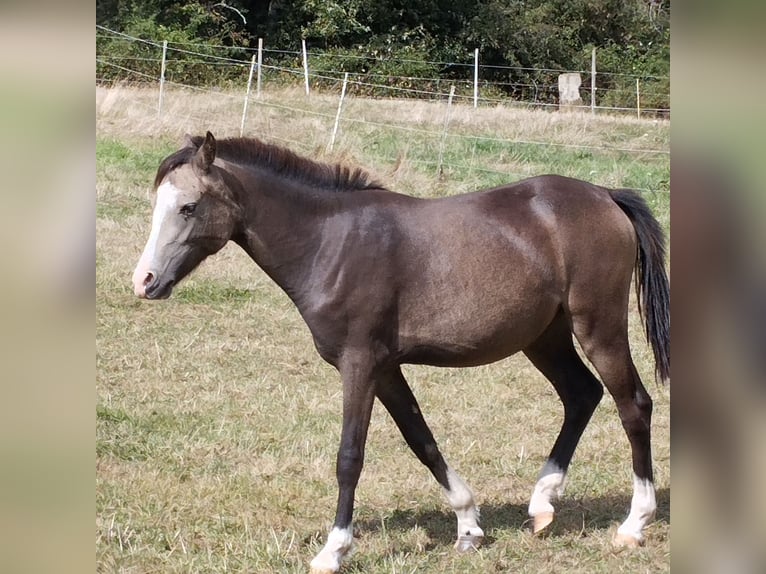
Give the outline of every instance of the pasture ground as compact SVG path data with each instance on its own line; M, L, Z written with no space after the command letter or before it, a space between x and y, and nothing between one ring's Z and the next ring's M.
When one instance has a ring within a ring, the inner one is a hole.
M341 388L336 372L316 355L307 329L289 299L235 246L229 246L198 269L166 302L144 302L133 297L129 278L148 234L151 183L160 160L177 147L183 132L238 135L242 98L206 92L168 92L163 119L157 119L155 89L97 88L97 204L96 559L98 572L306 572L332 522L336 497L334 463L340 426ZM653 443L659 509L644 546L638 550L614 549L609 542L631 503L630 450L611 398L606 395L578 447L554 524L546 537L534 538L526 530L526 506L539 470L558 432L563 410L550 384L520 355L487 366L461 370L409 366L404 370L446 458L473 488L481 508L487 544L475 554L457 555L453 550L455 520L435 481L412 455L385 411L376 404L356 504L356 554L345 564L346 573L668 572L670 557L669 390L653 383L653 363L632 301L631 334L636 364L654 400ZM326 153L337 97L283 90L251 105L246 132L326 161L344 161L365 166L393 190L425 196L459 193L520 179L524 174L561 173L612 186L641 188L663 225L669 229L669 155L607 151L602 146L648 150L669 149L669 122L502 108L455 108L444 148L445 174L435 175L440 140L424 132L440 132L444 122L444 102L349 100L334 153ZM390 130L381 123L401 125L418 131ZM564 145L512 144L501 139Z

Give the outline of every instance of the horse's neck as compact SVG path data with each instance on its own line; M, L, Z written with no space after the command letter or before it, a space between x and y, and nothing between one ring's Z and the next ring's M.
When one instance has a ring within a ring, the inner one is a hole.
M308 274L320 242L321 235L335 204L330 196L324 199L320 193L308 197L299 184L265 178L251 183L245 208L243 234L236 240L263 270L292 297Z

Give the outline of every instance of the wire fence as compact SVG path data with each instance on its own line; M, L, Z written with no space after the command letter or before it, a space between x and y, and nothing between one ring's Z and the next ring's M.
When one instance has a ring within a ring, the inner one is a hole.
M373 120L344 112L343 97L369 84L349 73L340 78L336 77L333 71L307 72L314 86L321 81L329 82L335 94L342 93L336 114L326 112L312 105L301 107L254 96L251 92L252 73L254 69L255 53L252 49L249 61L218 54L209 55L193 50L176 51L171 45L127 37L120 33L119 38L166 53L164 75L158 70L163 62L154 56L134 55L111 56L97 53L97 82L101 84L119 83L158 86L159 100L156 106L146 101L134 101L131 105L143 106L148 114L166 115L176 113L162 110L162 91L164 86L201 94L214 94L217 100L235 104L242 102L243 106L240 133L244 132L247 120L248 103L253 103L262 108L313 117L335 125L328 149L332 149L339 121L346 125L367 126L374 129L408 133L432 142L443 142L448 139L461 141L462 148L471 153L468 162L447 158L407 157L407 161L414 164L431 165L439 172L445 167L457 170L475 171L506 176L526 177L533 174L478 165L474 162L475 147L492 143L515 148L522 146L544 150L567 149L576 152L606 154L625 154L634 156L635 160L657 158L666 163L670 150L663 147L653 148L565 143L518 138L514 139L452 132L448 130L452 97L450 97L442 131L409 125L389 119ZM188 66L195 65L236 67L237 76L245 79L231 85L237 89L178 81L182 76L173 72L174 62ZM385 86L398 97L414 97L446 101L449 93L439 90L421 89L420 84L415 84L419 87L408 88ZM304 69L261 64L258 72L267 71L289 77L289 85L296 86L306 73ZM454 99L472 100L469 90L471 82L451 82L438 78L425 78L443 88L455 87ZM483 106L502 104L507 107L537 107L558 105L539 102L518 102L513 100L482 96L477 99ZM179 119L207 125L215 124L210 117L198 117L185 112ZM297 149L311 151L304 142L275 137L270 137ZM669 193L665 183L658 189L637 189L647 193ZM197 58L191 61L173 56L174 52ZM136 62L152 66L136 68ZM382 158L395 164L398 158ZM418 82L424 78L407 77ZM247 91L241 86L247 79ZM370 84L376 88L384 84Z
M595 80L592 84L584 81L580 91L583 107L595 112L625 113L651 117L669 117L670 109L657 104L669 101L669 78L665 76L639 75L609 72L487 65L478 62L478 52L475 63L425 61L408 59L374 58L366 55L340 54L318 50L308 51L212 45L186 42L161 41L136 37L97 25L97 77L106 81L144 82L148 80L159 81L161 68L165 70L165 79L179 83L197 85L240 86L245 83L254 55L258 54L260 63L257 68L259 85L295 85L302 79L313 90L338 90L345 75L349 77L348 90L354 96L410 98L443 100L454 85L456 101L472 101L474 106L510 104L553 109L559 107L558 76L563 73L576 73ZM499 73L525 73L522 80L492 79ZM400 71L402 64L409 64L416 74L387 73L386 67ZM474 80L464 77L474 69Z

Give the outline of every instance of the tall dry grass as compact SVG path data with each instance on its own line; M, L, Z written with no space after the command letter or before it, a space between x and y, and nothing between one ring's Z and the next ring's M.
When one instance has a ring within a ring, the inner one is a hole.
M474 108L464 104L455 104L448 110L445 102L414 100L376 100L347 98L344 103L338 141L333 154L327 151L338 105L338 95L314 92L309 99L299 88L264 93L261 99L251 97L243 135L258 137L322 159L363 164L391 182L407 185L410 166L436 174L435 152L440 147L446 114L449 118L446 142L449 168L449 149L459 148L457 164L475 168L475 176L467 183L479 185L483 173L497 172L515 178L556 170L560 153L603 159L604 168L573 174L613 188L624 184L625 166L639 162L659 165L669 170L668 156L653 152L669 150L669 122L665 120L641 120L631 117L589 114L585 112L552 113L544 110L499 106ZM97 128L101 137L138 138L175 138L178 142L184 133L198 133L210 130L218 137L238 136L240 131L244 94L228 91L169 89L165 92L162 115L158 116L158 89L117 86L112 88L98 87L96 93ZM666 191L668 183L656 181L649 189ZM429 159L421 157L423 148L435 153ZM647 151L610 152L607 148ZM486 154L476 146L495 147ZM534 162L529 156L530 149L536 157Z

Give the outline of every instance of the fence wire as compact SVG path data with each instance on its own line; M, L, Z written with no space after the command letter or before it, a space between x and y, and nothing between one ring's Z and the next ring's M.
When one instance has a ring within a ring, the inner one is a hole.
M491 142L511 146L541 146L547 148L561 148L609 153L631 154L637 157L648 156L669 156L669 149L651 149L611 146L605 146L503 138L490 136L447 133L384 121L375 121L350 115L346 110L341 122L345 124L365 125L378 129L390 130L421 135L436 142L443 137L462 140L475 147L477 142ZM203 46L208 49L212 46L198 44L168 43L166 64L177 62L187 65L216 65L250 69L251 61L208 54L174 46L183 45L190 47ZM153 63L159 71L161 59L141 56L112 56L97 53L96 63L106 69L118 70L128 81L143 84L158 84L160 72L150 73L128 67L131 62ZM421 99L446 100L448 92L436 89L404 88L363 81L357 78L362 74L349 74L348 85L360 88L385 88L399 94L415 94ZM225 98L234 101L242 101L242 95L173 80L172 72L168 69L164 84L169 87L201 93L213 93L218 98ZM330 120L335 120L335 115L315 110L296 107L251 97L248 102L252 105ZM528 173L501 171L484 166L475 165L473 155L469 164L442 162L444 166L455 169L524 177L532 175ZM558 107L558 105L544 102L521 102L498 98L480 97L479 101L486 105L501 105L517 107ZM414 82L430 82L438 85L472 87L472 82L404 76L398 78ZM324 70L320 72L310 71L309 75L313 81L340 84L342 72ZM97 26L98 29L113 35L121 41L139 42L144 45L162 50L162 44L134 37ZM261 70L292 76L303 76L304 69L261 64ZM179 114L165 111L163 115L209 124L212 119L191 114ZM275 137L277 141L305 151L309 148L304 142ZM408 163L437 166L436 160L407 158ZM603 106L599 106L598 110L629 111L636 109ZM474 100L472 95L455 93L454 98L469 101ZM135 102L149 111L156 113L158 108L142 102ZM173 53L196 57L192 60L172 58ZM668 193L668 190L637 189L646 193ZM113 82L118 81L97 76L97 82ZM394 163L399 158L383 158ZM301 52L289 52L300 57Z

